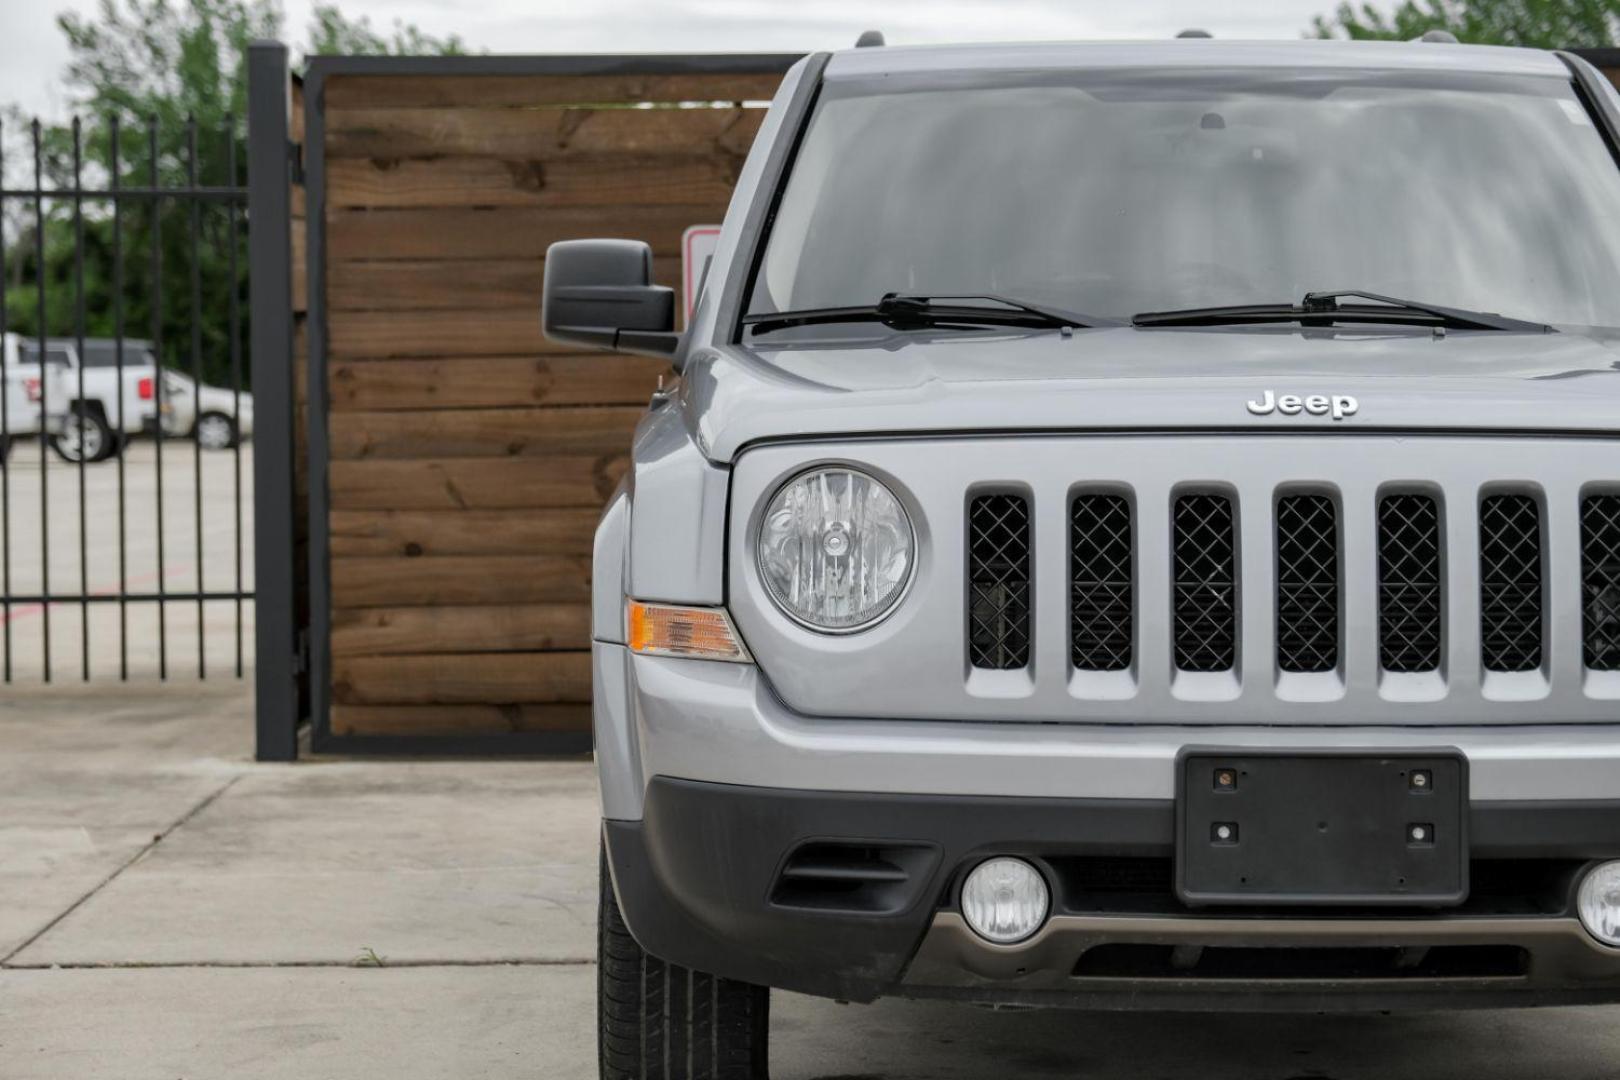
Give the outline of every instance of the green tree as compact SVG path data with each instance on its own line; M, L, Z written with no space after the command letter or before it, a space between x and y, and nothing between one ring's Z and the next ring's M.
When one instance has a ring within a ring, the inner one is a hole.
M7 188L35 187L35 139L39 150L39 183L47 190L138 188L231 185L245 183L246 49L254 39L281 37L284 19L278 0L102 0L94 15L64 14L57 21L70 49L62 84L82 124L36 127L14 107L0 108L0 156ZM162 337L164 363L189 371L195 359L206 381L230 383L231 301L237 303L242 354L247 340L245 214L221 204L133 197L121 200L116 220L108 201L47 197L42 208L27 200L7 200L0 231L6 328L27 335L39 334L42 287L46 334L72 337L82 324L86 336L113 336L120 306L126 338ZM459 38L438 39L400 22L384 37L366 19L350 20L330 4L316 7L304 56L327 52L440 54L465 51ZM123 286L114 290L115 245L122 250Z
M1408 40L1434 29L1450 31L1463 43L1505 45L1552 49L1614 45L1620 26L1620 0L1408 0L1386 12L1372 3L1341 3L1331 16L1315 18L1312 29L1316 37L1362 40Z

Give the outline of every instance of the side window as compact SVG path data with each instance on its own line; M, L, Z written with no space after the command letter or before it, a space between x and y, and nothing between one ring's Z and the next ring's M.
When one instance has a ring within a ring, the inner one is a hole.
M47 362L53 366L69 367L70 355L68 349L48 346L46 352Z

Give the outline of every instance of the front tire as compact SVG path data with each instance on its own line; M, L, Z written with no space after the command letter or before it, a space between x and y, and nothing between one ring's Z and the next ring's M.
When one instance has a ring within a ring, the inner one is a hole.
M598 955L598 1031L600 1080L767 1080L769 990L667 963L643 951L629 932L618 907L603 852L600 874Z

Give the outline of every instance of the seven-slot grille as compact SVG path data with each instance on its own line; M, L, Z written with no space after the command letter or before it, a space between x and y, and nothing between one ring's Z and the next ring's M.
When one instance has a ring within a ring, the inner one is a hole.
M1028 503L1021 495L995 494L976 497L971 501L968 518L969 658L973 667L996 670L1020 669L1028 665L1030 656L1030 586L1030 520Z
M1444 533L1441 503L1429 494L1405 492L1382 495L1373 510L1377 549L1377 624L1379 665L1390 673L1417 674L1440 670L1446 632ZM1341 666L1344 633L1341 509L1333 497L1319 494L1285 494L1275 501L1275 659L1283 673L1323 673ZM1236 505L1226 493L1179 494L1171 505L1171 630L1174 666L1184 672L1233 672L1240 630ZM1119 494L1087 493L1072 497L1069 518L1069 654L1076 671L1124 671L1135 663L1138 592L1134 511L1129 498ZM1529 493L1491 493L1478 502L1481 665L1489 672L1518 673L1538 670L1545 664L1545 559L1541 503ZM1022 494L976 496L969 504L968 653L973 668L1011 670L1028 667L1032 650L1031 504ZM1620 671L1620 493L1585 497L1580 506L1584 664L1591 670Z

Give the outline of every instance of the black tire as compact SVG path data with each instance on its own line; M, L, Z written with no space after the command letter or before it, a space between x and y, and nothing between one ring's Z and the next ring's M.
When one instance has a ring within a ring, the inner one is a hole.
M618 907L604 853L600 874L598 957L598 1033L600 1080L768 1080L769 990L667 963L643 951L629 932Z
M65 435L53 436L50 441L53 449L62 460L71 463L78 463L81 438L92 450L84 460L88 463L103 461L119 452L120 445L99 406L76 404L72 407L73 421L82 428L83 435L79 437Z

